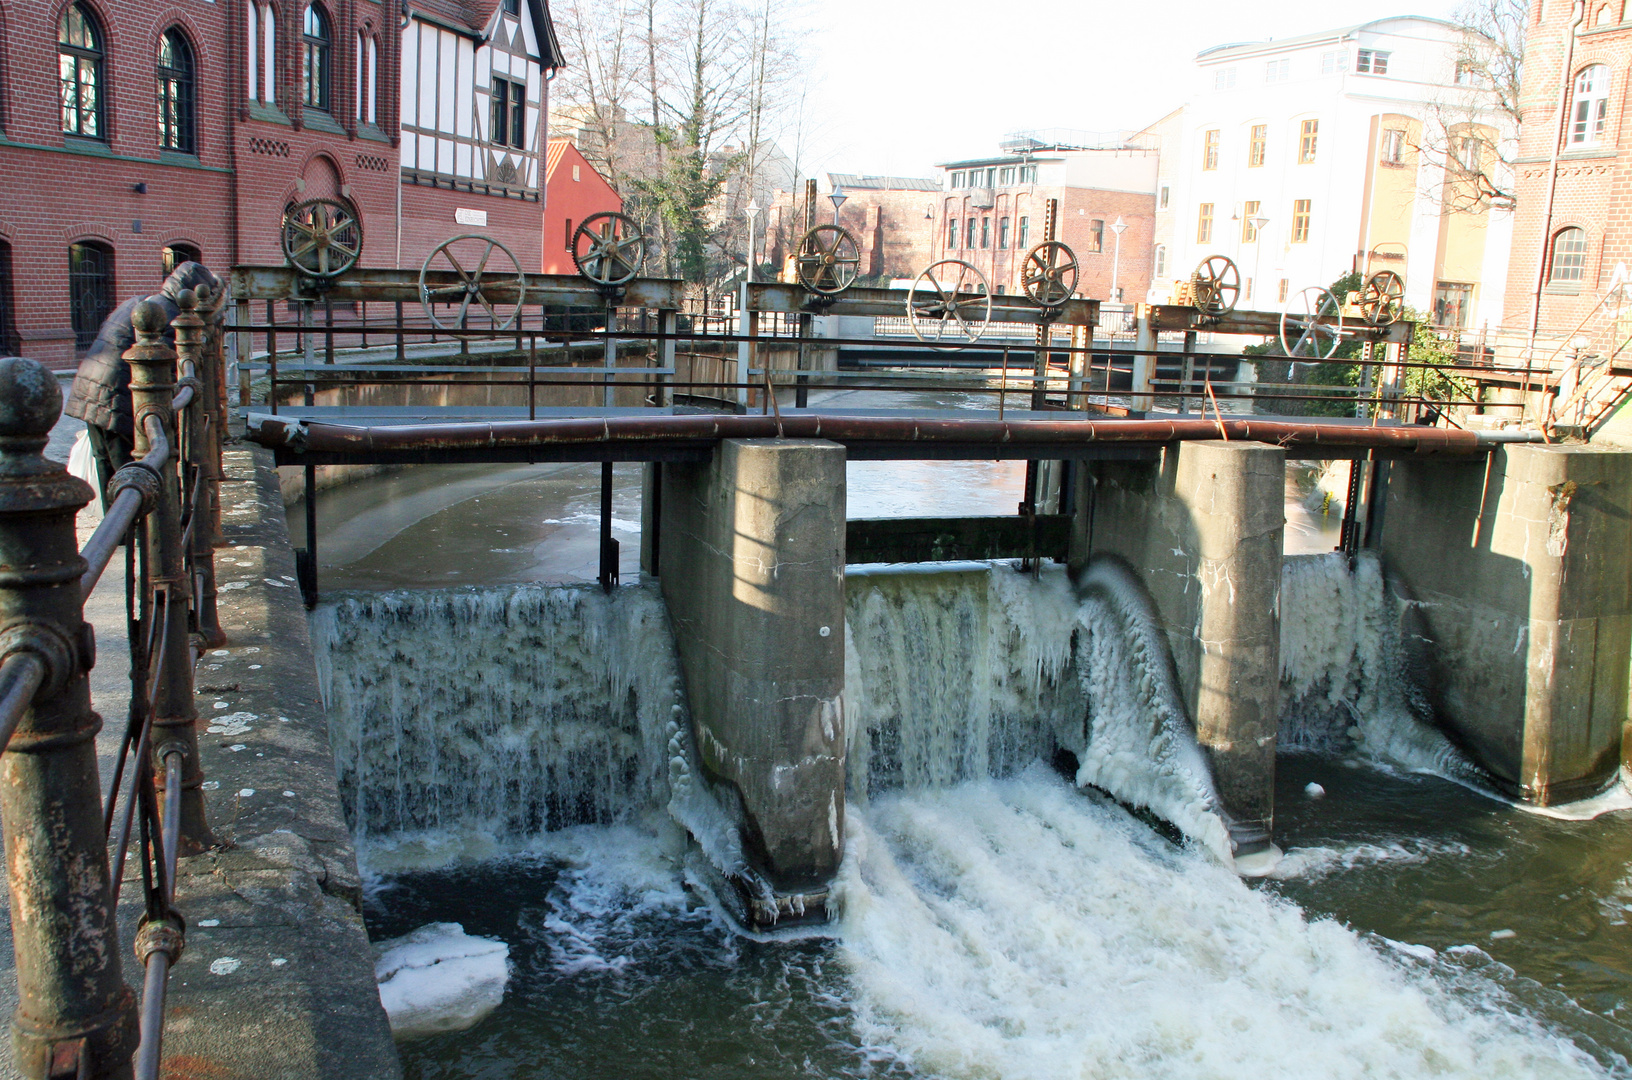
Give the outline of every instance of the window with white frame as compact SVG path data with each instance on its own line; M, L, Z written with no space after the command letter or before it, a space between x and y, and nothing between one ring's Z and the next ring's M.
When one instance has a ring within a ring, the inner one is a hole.
M1576 227L1567 227L1555 234L1552 247L1548 279L1551 284L1578 285L1583 281L1588 249L1587 235L1583 229Z
M1321 75L1326 76L1344 73L1347 69L1347 55L1345 51L1339 50L1332 50L1323 53L1321 57Z
M377 123L377 39L368 33L358 33L355 68L356 84L357 120L371 124Z
M1356 72L1377 75L1384 75L1388 73L1391 52L1367 49L1358 50L1355 66Z
M1236 69L1232 67L1216 70L1214 87L1217 92L1232 89L1236 86Z
M1385 129L1382 133L1380 144L1379 158L1382 164L1390 166L1399 166L1404 164L1405 133L1404 129Z
M1572 146L1590 146L1600 144L1606 127L1610 85L1610 71L1606 65L1592 65L1582 70L1576 77L1573 89L1574 98L1568 140Z
M1271 60L1266 63L1265 74L1265 82L1270 83L1286 81L1290 78L1290 59Z
M1165 245L1156 245L1154 255L1154 277L1158 282L1166 276L1166 258L1167 254Z

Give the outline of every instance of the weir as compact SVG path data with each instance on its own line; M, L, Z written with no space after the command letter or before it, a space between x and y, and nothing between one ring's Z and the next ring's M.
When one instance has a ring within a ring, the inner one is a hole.
M1409 762L1471 759L1466 773L1538 804L1597 793L1619 770L1628 651L1626 633L1628 454L1533 445L1438 429L1248 421L915 421L802 413L785 417L670 417L411 428L351 428L257 417L254 437L279 449L281 460L404 461L434 444L438 453L650 460L641 544L668 611L695 740L697 771L736 834L729 877L751 924L820 916L843 853L846 802L891 775L911 783L912 767L899 742L915 708L900 697L881 714L879 684L855 685L866 663L846 654L842 626L855 633L857 581L876 597L888 576L845 577L850 539L904 561L943 559L970 548L1042 567L1047 549L1070 570L1068 617L1052 620L1056 640L1042 644L1030 701L1072 701L1055 723L1021 732L993 713L1000 736L969 731L962 745L986 761L1003 759L1002 743L1023 746L1026 759L1062 750L1077 760L1079 779L1167 817L1251 874L1274 866L1274 777L1282 711L1284 504L1287 456L1350 459L1360 484L1350 565L1368 536L1402 613L1388 677L1428 655L1435 670L1485 669L1508 686L1542 681L1533 666L1556 655L1545 637L1536 654L1515 653L1513 642L1547 634L1545 610L1579 612L1591 596L1597 622L1564 628L1593 642L1567 661L1596 690L1580 717L1549 710L1540 686L1504 719L1459 707L1453 695L1401 714L1397 731L1373 737L1384 756L1395 745ZM1065 530L1045 550L1042 530L986 528L973 518L940 528L905 521L885 529L845 518L845 462L852 459L923 455L1018 456L1054 463L1036 492ZM1433 634L1438 611L1512 610L1511 581L1476 564L1459 576L1458 610L1431 590L1453 532L1481 559L1480 542L1537 579L1540 602L1476 642ZM1107 637L1137 641L1139 679L1112 695L1109 668L1091 650ZM1153 793L1124 757L1170 747L1175 788ZM1142 720L1095 728L1095 702L1122 694L1143 700ZM1462 479L1464 507L1426 478ZM1115 597L1112 614L1084 615L1097 597ZM1504 762L1502 737L1531 756ZM969 689L971 702L989 701L990 682ZM1622 584L1595 586L1594 573Z

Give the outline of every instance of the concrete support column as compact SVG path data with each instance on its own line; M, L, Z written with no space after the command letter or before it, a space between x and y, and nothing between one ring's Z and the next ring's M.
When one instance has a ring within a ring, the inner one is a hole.
M841 859L844 824L844 733L840 702L844 665L845 448L835 443L812 440L727 440L707 464L665 464L661 470L660 576L687 684L700 760L708 779L739 799L744 848L752 868L782 897L825 890ZM751 914L756 922L774 921L775 907Z
M1513 445L1497 450L1488 462L1403 461L1391 463L1380 544L1389 568L1411 593L1427 626L1434 704L1440 719L1508 795L1548 806L1597 794L1613 780L1621 764L1632 640L1632 453L1583 446Z
M1160 463L1099 462L1082 484L1077 505L1093 516L1074 548L1122 558L1140 573L1152 597L1173 654L1181 688L1201 746L1209 753L1216 785L1228 814L1238 857L1269 851L1272 835L1275 754L1279 700L1279 592L1283 554L1285 457L1283 449L1259 443L1220 440L1177 443L1167 448Z

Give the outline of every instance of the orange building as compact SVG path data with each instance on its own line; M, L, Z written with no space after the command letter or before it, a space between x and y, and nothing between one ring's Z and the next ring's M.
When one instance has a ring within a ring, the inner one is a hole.
M584 219L596 213L622 211L622 198L567 138L548 141L545 174L546 193L541 252L542 272L548 274L572 274L577 272L571 251L574 232Z

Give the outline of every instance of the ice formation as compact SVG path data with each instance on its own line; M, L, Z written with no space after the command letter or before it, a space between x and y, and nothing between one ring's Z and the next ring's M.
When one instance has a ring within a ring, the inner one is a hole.
M852 573L847 579L846 715L849 726L849 782L852 799L898 787L921 788L1007 774L1061 747L1078 756L1078 784L1091 785L1167 819L1226 860L1231 849L1208 771L1179 696L1167 647L1141 587L1121 565L1104 561L1092 565L1075 588L1060 569L1047 570L1035 581L1005 564L946 573Z
M572 824L612 822L662 803L677 707L683 707L679 670L664 609L654 587L625 587L608 595L595 587L526 586L475 590L400 592L342 597L312 614L314 648L342 792L352 829L358 838L431 829L520 838Z
M1432 710L1421 687L1421 664L1412 654L1406 622L1414 613L1388 591L1379 557L1374 552L1360 552L1351 568L1344 553L1287 558L1283 567L1281 595L1281 718L1279 744L1284 749L1344 750L1352 746L1373 758L1475 784L1483 776L1432 723Z
M376 944L379 955L375 971L380 997L396 1037L409 1038L472 1027L501 1004L509 977L508 945L495 939L467 935L459 923L431 923L401 937Z

